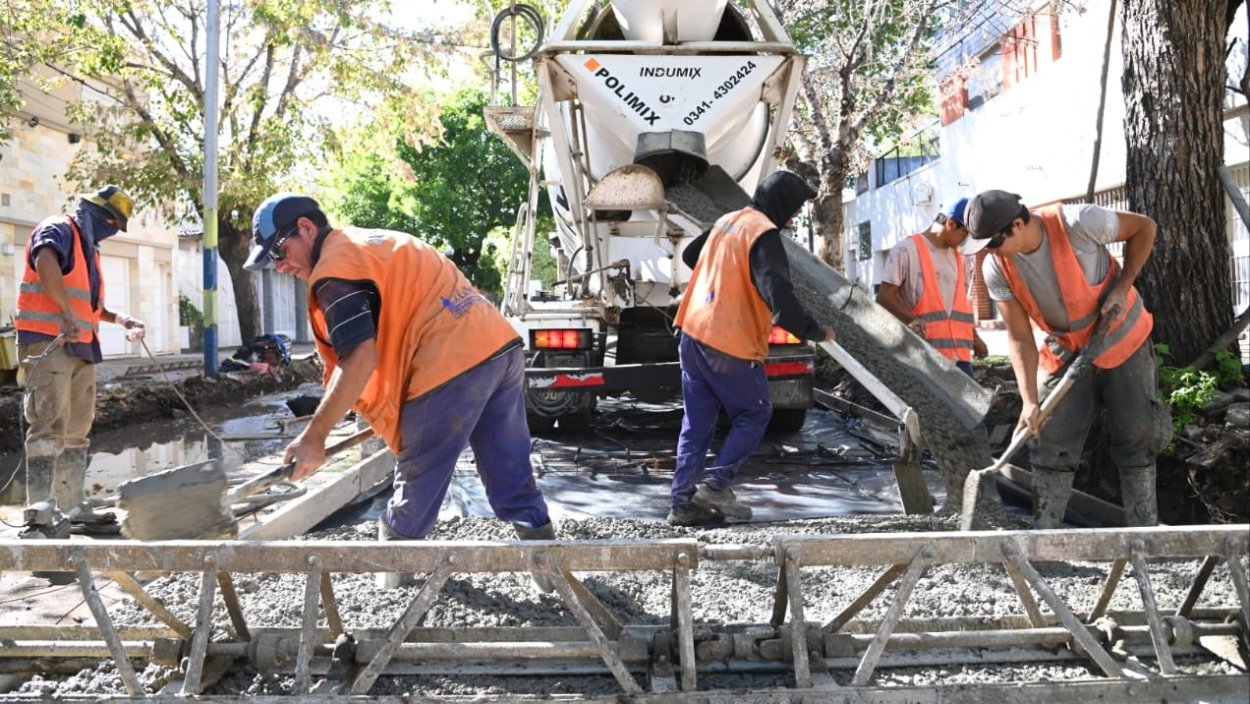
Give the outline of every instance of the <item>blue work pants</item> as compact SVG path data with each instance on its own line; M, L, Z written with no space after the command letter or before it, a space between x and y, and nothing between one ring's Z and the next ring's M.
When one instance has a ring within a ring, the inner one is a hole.
M683 334L679 343L684 414L677 450L676 466L671 489L671 506L678 507L688 503L696 488L696 483L703 480L715 490L730 485L741 466L757 448L765 432L772 413L768 382L763 364L726 355ZM706 456L712 442L719 411L724 408L731 425L712 467L704 468Z
M531 440L525 416L523 350L515 348L468 370L433 391L404 403L401 412L402 449L398 458L393 492L384 518L393 531L407 538L424 538L434 527L460 455L467 443L473 449L476 469L490 504L498 519L534 528L551 522L544 499L536 485L530 460Z

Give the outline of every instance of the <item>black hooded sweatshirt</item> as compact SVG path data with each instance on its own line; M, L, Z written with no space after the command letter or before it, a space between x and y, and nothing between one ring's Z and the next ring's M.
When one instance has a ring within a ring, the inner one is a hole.
M789 268L780 230L800 209L804 203L817 194L795 174L782 171L770 175L757 187L751 207L765 215L776 227L765 232L755 241L750 251L750 269L752 280L758 293L773 312L773 323L780 326L803 340L823 340L824 328L806 313L797 300L789 276ZM710 234L710 228L688 245L682 253L683 262L693 270Z

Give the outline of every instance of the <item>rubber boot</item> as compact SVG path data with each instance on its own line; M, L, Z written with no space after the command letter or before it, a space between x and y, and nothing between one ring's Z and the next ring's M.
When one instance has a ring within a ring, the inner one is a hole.
M1150 527L1158 524L1156 477L1156 466L1140 468L1121 469L1119 475L1126 525L1130 527Z
M55 500L53 479L55 460L55 456L32 456L28 455L26 459L26 505L30 506L43 501L51 502Z
M73 524L84 525L100 525L116 522L116 516L110 512L96 512L85 498L85 483L89 460L88 448L84 447L65 448L56 459L54 466L54 491L57 503Z
M392 590L397 588L414 586L416 582L415 576L411 573L381 572L376 574L376 584L379 588ZM378 516L378 541L387 541L416 540L403 536L398 533L386 523L384 516Z
M1057 529L1063 527L1063 520L1072 489L1075 473L1068 471L1060 471L1049 469L1035 468L1033 472L1033 528L1037 530Z
M531 528L520 523L513 523L514 529L518 538L523 541L536 540L556 540L553 523L549 522L547 524L535 528ZM535 569L530 571L533 584L544 594L553 592L555 588L551 580L546 574Z

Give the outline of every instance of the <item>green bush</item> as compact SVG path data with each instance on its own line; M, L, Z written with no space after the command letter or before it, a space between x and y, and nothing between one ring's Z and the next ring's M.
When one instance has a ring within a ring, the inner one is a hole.
M179 324L183 326L188 326L197 327L202 325L203 320L203 316L200 310L184 295L179 295Z
M1160 396L1171 410L1174 430L1179 433L1184 427L1194 421L1196 411L1212 401L1217 391L1230 388L1240 383L1242 378L1240 361L1236 356L1225 350L1213 351L1216 362L1215 372L1197 370L1193 366L1177 367L1167 365L1165 360L1171 356L1169 345L1159 343L1154 346L1160 377Z

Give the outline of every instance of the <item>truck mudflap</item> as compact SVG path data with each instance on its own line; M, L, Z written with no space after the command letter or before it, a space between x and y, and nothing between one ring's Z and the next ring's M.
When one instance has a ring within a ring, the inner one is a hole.
M660 363L634 364L589 368L527 368L525 372L527 392L567 392L611 394L635 389L662 387L679 388L681 383L680 362L662 362ZM794 355L796 356L771 357L765 361L765 371L771 384L793 381L810 383L814 377L815 361L812 355Z

